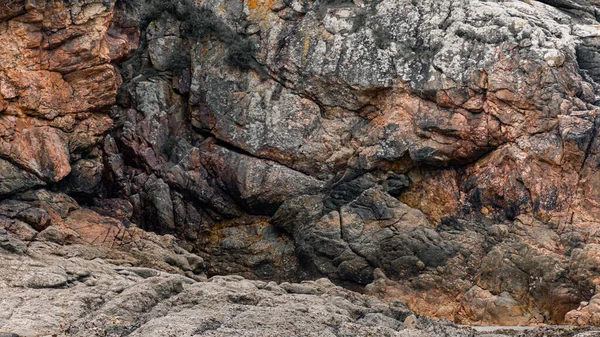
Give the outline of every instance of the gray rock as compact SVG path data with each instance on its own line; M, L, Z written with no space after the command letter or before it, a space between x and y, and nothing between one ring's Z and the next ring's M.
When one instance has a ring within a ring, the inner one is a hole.
M36 187L45 185L45 183L33 174L18 168L8 161L0 158L0 170L2 178L0 182L0 195L4 196Z
M58 184L58 188L61 192L72 195L93 195L99 192L102 184L102 174L104 167L101 158L96 158L92 159L81 159L71 165L71 172Z
M18 213L16 217L21 220L32 226L32 227L38 231L41 231L47 228L51 224L51 219L48 213L43 209L35 207L31 207L33 208L28 208Z
M26 286L32 288L57 288L62 287L66 285L68 280L66 274L62 272L51 270L41 270L43 271L38 271L26 276L24 281Z
M146 222L154 224L152 228L156 231L161 231L166 232L175 228L173 208L173 203L171 197L169 186L161 179L157 179L155 182L148 181L146 185L146 192L143 197L143 201L147 206L145 207L148 213L144 215L150 220Z
M131 267L123 269L119 268L114 269L118 272L125 271L133 273L143 278L148 278L160 275L160 273L156 270L151 269L147 268L138 268Z
M300 284L283 283L280 287L273 283L269 286L237 276L214 277L206 282L196 282L182 277L140 268L120 268L100 259L91 260L46 254L47 246L33 246L31 255L18 260L0 253L0 265L6 272L0 274L0 308L0 332L25 336L47 335L84 336L128 335L132 336L197 334L209 336L262 336L266 334L277 336L338 336L340 330L345 335L367 336L374 331L391 336L437 336L441 333L448 336L470 336L469 331L453 326L443 326L432 323L430 327L414 331L404 330L403 325L390 315L390 307L370 297L343 289L324 279ZM69 283L69 288L64 287L67 275L82 275ZM143 273L144 277L135 277L115 272L127 270L137 274ZM24 279L30 286L24 289L12 281ZM292 292L285 292L280 288L287 288Z
M419 313L452 319L466 324L492 322L562 323L566 313L592 297L599 270L600 157L598 4L593 0L503 1L458 0L313 1L291 0L233 2L221 1L142 2L139 14L132 2L90 0L85 3L49 3L42 7L11 1L24 9L0 8L7 54L0 63L0 198L0 223L8 233L0 235L2 251L25 253L24 239L35 253L42 244L65 256L107 259L123 269L89 266L90 273L69 273L62 258L48 253L40 270L58 263L66 274L33 269L22 275L11 269L16 258L31 262L28 256L3 253L13 277L0 283L0 292L26 279L47 293L43 300L23 305L7 290L0 314L18 312L5 331L13 332L24 321L23 335L52 332L68 304L52 299L93 289L92 295L71 308L90 334L199 334L265 334L260 326L325 335L396 335L409 313L402 307L377 310L347 298L318 302L332 289L307 283L278 285L215 277L199 295L188 295L188 278L124 269L144 264L202 280L205 264L209 275L234 273L267 280L298 281L325 276L351 286L367 286L367 291L389 301L402 299ZM212 290L216 314L189 312L170 299L204 301ZM35 189L45 184L104 210L104 217L79 207L69 195ZM434 334L423 317L403 334ZM297 315L307 319L279 326L268 320ZM195 39L187 28L196 25L211 32ZM149 230L177 235L177 239L145 233L131 223ZM160 17L140 18L149 3ZM124 199L126 204L92 200L107 196ZM138 45L137 36L142 36L140 51L116 68ZM153 22L141 34L134 26L147 19ZM125 80L110 114L121 77ZM178 243L202 257L176 248ZM272 316L265 307L282 309ZM23 290L37 296L37 287ZM276 301L284 296L289 308ZM34 309L50 312L40 317ZM314 299L302 302L296 296Z
M0 248L10 253L21 254L19 255L27 254L28 250L27 246L21 241L13 238L6 235L6 231L0 228Z
M357 195L348 194L349 198L339 211L332 211L319 218L318 214L308 221L301 222L295 227L294 234L295 241L300 253L312 260L315 268L320 272L334 279L350 280L365 284L371 282L374 268L382 268L387 275L395 279L403 278L418 274L420 270L429 267L433 268L443 265L456 254L456 248L442 239L431 227L423 214L414 210L383 192L380 187L373 187L364 191L358 190Z

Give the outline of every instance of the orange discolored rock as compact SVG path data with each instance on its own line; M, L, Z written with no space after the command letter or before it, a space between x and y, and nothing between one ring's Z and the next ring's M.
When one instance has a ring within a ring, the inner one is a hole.
M18 168L47 182L58 182L71 172L71 163L80 157L80 152L89 151L99 143L103 134L111 127L111 122L96 117L86 121L84 115L89 112L102 110L115 103L116 94L121 82L120 74L110 62L114 59L123 59L135 50L139 33L134 29L109 28L112 24L114 2L95 0L83 3L77 2L52 1L30 2L14 0L0 6L0 44L3 52L0 56L0 110L3 114L0 124L0 155ZM9 180L0 180L0 190L12 191L16 188L15 179ZM17 178L14 172L3 175ZM115 43L115 36L120 36L120 43Z

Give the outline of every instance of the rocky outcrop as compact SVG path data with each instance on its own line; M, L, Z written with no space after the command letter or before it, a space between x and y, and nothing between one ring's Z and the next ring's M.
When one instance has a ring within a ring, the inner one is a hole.
M238 272L250 277L326 276L343 284L368 285L367 290L389 300L402 299L419 312L469 323L526 324L563 321L565 314L589 296L593 277L575 266L578 249L595 242L590 232L596 222L593 199L597 106L592 47L597 32L594 5L464 1L422 2L387 1L366 4L313 2L282 3L248 2L241 6L204 4L215 13L212 38L197 42L181 33L179 37L189 44L190 74L165 67L159 56L188 19L176 9L154 23L147 44L148 55L160 73L126 80L120 116L123 133L114 137L120 152L138 158L136 163L116 168L115 182L128 175L161 179L184 204L208 210L206 234L196 236L196 245L216 273ZM222 25L256 45L254 57L244 68L231 63ZM148 189L140 182L132 192L124 183L125 194L143 200ZM159 106L160 97L168 98L164 117L157 117L150 106ZM203 183L182 183L192 170ZM284 274L273 254L290 261ZM235 256L236 262L223 264L215 256ZM268 163L269 170L252 168L259 163ZM267 265L272 273L252 273ZM211 214L212 210L231 220L223 221ZM199 197L198 188L214 198ZM129 142L142 133L145 141ZM146 99L139 94L159 90ZM222 203L237 205L223 211ZM273 217L265 228L263 217ZM268 248L259 251L253 241ZM207 244L204 237L219 237ZM512 309L497 312L505 304ZM158 128L141 126L153 122ZM274 234L284 242L270 239Z
M97 146L112 125L112 120L100 112L115 103L115 97L122 80L119 72L111 62L123 57L137 47L137 39L114 39L123 33L113 25L114 2L108 1L86 1L69 4L62 1L32 1L16 0L2 2L0 20L0 43L4 47L0 60L0 109L2 113L0 127L0 155L3 169L0 191L2 197L36 187L52 185L60 181L69 186L65 190L69 192L96 192L93 188L99 186L102 168L95 164L102 156Z
M401 302L387 303L370 296L358 294L336 286L326 279L297 283L280 283L249 280L239 276L216 276L210 279L198 281L184 276L144 267L135 267L126 262L108 258L94 247L79 245L60 245L50 242L33 242L27 249L27 254L9 252L2 243L7 234L0 232L0 265L4 271L0 276L1 311L0 316L0 334L7 336L196 336L370 336L374 335L427 337L432 336L491 336L487 333L480 334L471 329L416 316ZM566 333L580 337L587 336L583 330L577 332L560 329L546 329L527 333L532 336L542 333L550 337ZM23 242L13 239L15 245L25 246Z
M470 336L473 332L448 324L435 323L425 318L414 321L412 325L403 323L409 317L416 318L400 301L390 305L371 297L354 293L336 286L325 279L298 284L251 281L238 276L214 277L207 281L199 281L183 276L148 268L131 266L131 261L111 259L96 247L80 245L60 245L53 242L35 241L27 248L23 242L11 238L14 246L21 245L28 252L10 252L5 245L0 245L0 264L4 271L0 277L0 288L2 311L0 315L0 333L21 336L59 335L64 336L147 336L151 335L254 336L269 334L274 336L295 335L367 336L373 333L395 336L439 336L439 332L447 336ZM0 243L6 238L7 233L0 233ZM137 245L149 242L138 240Z
M0 224L2 248L7 251L24 255L30 254L28 247L42 247L46 251L58 256L84 256L88 259L100 258L117 261L125 265L154 268L173 273L179 273L198 280L204 278L204 264L202 258L185 250L178 245L175 237L169 235L163 236L147 232L127 223L125 218L120 219L120 215L131 211L131 204L106 201L107 206L113 207L107 215L102 215L91 209L79 206L75 200L64 194L58 194L42 190L15 195L15 199L0 201Z
M24 241L96 245L110 253L116 246L140 266L156 259L154 267L195 277L234 273L252 279L296 282L326 277L339 284L365 291L389 302L401 300L418 313L468 324L515 325L570 322L593 324L593 306L576 308L595 295L600 261L597 255L600 198L597 192L600 35L596 2L587 0L559 1L416 1L401 0L367 1L156 1L12 1L0 9L0 40L7 50L0 58L0 198L0 211L6 231ZM12 238L0 240L0 246L23 254L27 249ZM162 242L148 252L132 249L139 240ZM165 241L143 230L176 236Z

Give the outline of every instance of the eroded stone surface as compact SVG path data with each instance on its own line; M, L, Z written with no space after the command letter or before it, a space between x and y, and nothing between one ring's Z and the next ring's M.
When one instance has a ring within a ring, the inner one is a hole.
M593 258L576 250L594 243L595 210L594 183L597 85L593 79L594 40L598 34L592 5L532 2L424 1L417 3L402 0L359 4L349 2L333 6L317 2L281 3L249 2L240 7L213 2L205 4L234 32L242 16L247 22L246 38L256 46L255 61L247 70L232 66L227 59L231 48L217 36L197 42L189 39L190 70L173 70L172 81L165 59L185 37L176 15L157 20L148 27L148 55L159 75L133 76L130 69L144 65L137 58L122 66L127 76L115 117L117 130L104 147L110 158L110 173L122 196L130 198L139 223L152 230L176 232L194 242L214 273L241 273L248 277L283 279L326 276L340 282L367 286L367 291L388 300L401 299L417 312L467 323L491 322L514 325L564 321L564 315L590 296L594 277L583 272ZM508 313L493 310L504 304Z
M117 245L142 266L149 255L154 267L191 274L204 263L209 275L234 273L256 279L294 281L326 277L345 285L361 288L389 302L401 300L418 313L470 324L512 325L565 322L595 324L592 301L598 281L598 233L600 196L598 192L598 38L597 3L588 0L532 1L425 0L346 1L333 4L323 1L202 1L184 9L188 15L200 6L214 13L202 12L212 33L194 39L181 8L159 11L160 17L143 18L134 6L92 0L83 2L15 1L0 9L0 113L0 220L12 237L0 240L0 246L24 255L28 250L15 239L68 245L91 244L109 256ZM130 225L159 233L176 235L182 245L200 256L181 253L170 236L167 242ZM62 286L62 275L46 271L47 280L34 283ZM384 317L368 316L395 331L398 325ZM139 256L135 246L138 241L154 241Z
M82 157L96 158L100 155L93 150L111 125L111 120L89 113L107 108L114 103L117 90L121 84L121 76L111 61L111 55L107 41L108 30L112 20L114 3L110 1L88 1L69 4L58 1L10 1L3 5L2 11L8 11L0 20L0 43L4 47L0 60L0 110L2 114L0 124L0 155L11 164L24 170L19 174L25 178L34 174L27 182L19 182L19 178L10 167L3 170L0 189L4 195L47 183L58 182L70 174L72 163ZM137 46L137 40L124 40L124 44Z
M46 242L32 242L27 256L8 252L0 245L0 265L4 271L0 277L0 335L25 337L45 335L66 336L147 336L151 335L178 336L370 336L374 335L427 337L432 336L460 337L481 335L471 329L459 327L450 323L416 316L402 302L386 303L373 297L352 292L337 286L326 279L296 283L280 283L249 280L239 276L220 276L198 281L184 276L148 268L136 267L104 256L92 246L84 245L63 246ZM546 335L550 332L559 330L545 329Z

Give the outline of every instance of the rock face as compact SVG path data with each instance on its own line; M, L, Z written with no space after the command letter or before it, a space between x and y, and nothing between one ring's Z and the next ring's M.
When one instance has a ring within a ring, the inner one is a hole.
M63 1L2 1L0 13L0 43L4 47L0 59L0 110L1 114L0 131L0 153L2 170L0 188L0 197L5 197L14 193L62 181L66 178L70 181L71 192L92 191L99 182L91 177L101 177L101 169L96 165L85 165L90 162L101 162L102 155L98 150L98 145L112 125L112 120L99 112L115 103L115 97L122 79L115 66L110 62L124 56L127 51L137 48L137 39L115 41L110 37L121 32L112 26L114 5L111 1L84 1L68 4Z
M12 252L0 244L0 266L4 272L0 277L1 312L0 317L0 335L5 336L238 336L374 336L427 337L431 336L468 337L479 335L471 329L416 316L401 302L385 303L374 297L358 294L335 285L325 278L301 283L280 283L249 280L239 276L216 276L210 279L198 281L184 276L149 268L132 266L127 262L109 259L98 247L82 245L61 245L54 242L35 241L30 244L26 254ZM16 245L25 245L20 240L12 239ZM0 243L8 234L1 232Z
M0 7L0 40L6 50L0 58L0 213L11 238L0 240L0 246L19 254L28 250L12 238L26 241L130 247L149 231L176 236L155 247L163 256L155 267L189 275L237 274L252 279L296 282L324 277L348 287L359 288L390 303L401 299L415 312L467 324L517 325L568 322L597 324L592 303L600 280L600 199L599 188L600 36L597 2L589 0L533 1L426 0L340 1L128 1L14 1ZM39 282L65 286L63 277L55 273ZM145 260L132 248L123 248L143 265ZM574 312L583 300L590 304Z
M459 327L446 321L437 321L415 315L401 302L386 303L374 297L356 293L334 285L327 278L299 283L280 283L251 280L238 276L219 276L198 280L156 269L131 265L132 260L111 259L101 247L77 244L63 245L48 241L23 242L0 231L0 266L4 272L0 275L0 336L111 336L333 336L464 337L487 336L508 336L479 333L469 328ZM523 336L563 336L567 334L578 337L588 336L584 330L545 329L518 335ZM23 246L28 252L13 251L2 244L7 237L15 246ZM154 244L163 239L154 234L151 241L138 240L137 244ZM109 254L119 253L132 257L122 247L112 250ZM162 253L173 254L168 248Z
M472 336L472 332L452 325L435 323L425 318L416 321L418 326L407 328L403 321L413 313L400 303L390 305L368 296L360 295L338 287L325 279L298 284L251 281L238 276L216 277L199 282L192 279L147 268L117 265L97 255L99 251L81 246L61 246L41 242L30 245L28 256L11 254L1 250L1 265L4 271L0 279L0 288L2 312L0 316L0 333L22 336L154 336L285 336L301 334L305 336L370 336L374 333L387 336Z

